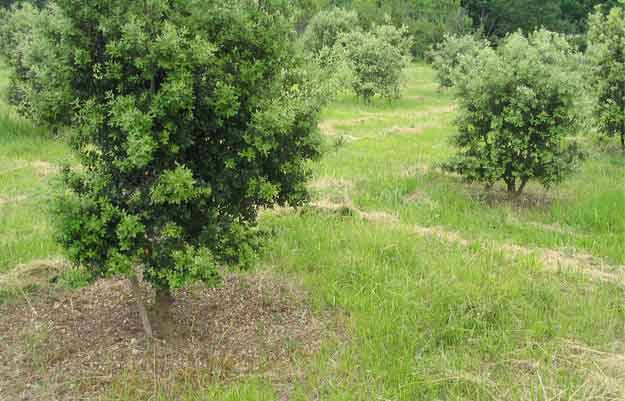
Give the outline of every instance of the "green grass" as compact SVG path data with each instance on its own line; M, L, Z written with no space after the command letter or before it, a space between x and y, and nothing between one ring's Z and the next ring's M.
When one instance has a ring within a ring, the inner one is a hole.
M512 202L462 182L458 177L441 173L435 166L453 153L448 141L455 131L453 103L449 93L438 91L430 68L417 64L408 69L409 81L402 100L366 105L346 94L324 111L322 127L334 136L325 136L326 155L314 167L317 198L367 212L383 212L396 217L376 221L313 207L294 213L265 215L260 224L274 232L258 267L298 276L309 291L316 311L340 315L340 335L328 341L316 358L298 366L305 374L301 381L293 384L292 400L605 400L622 398L625 369L618 369L625 342L625 310L622 283L596 281L588 273L560 270L535 254L511 254L509 245L574 254L586 254L613 266L625 264L625 196L623 182L625 164L621 155L612 148L599 150L590 134L586 141L590 156L580 172L549 192L530 184L525 202ZM0 273L35 259L56 257L60 251L53 241L46 210L51 177L38 172L39 161L53 163L70 157L67 145L16 116L9 108L0 104L0 199L12 201L0 204ZM107 389L105 399L274 400L279 393L268 378L246 378L231 383L192 381L151 393L152 385L130 375L119 375ZM452 233L449 240L416 232L425 226ZM7 80L0 70L0 86Z
M34 127L31 123L17 116L13 109L0 102L0 178L0 273L8 270L21 263L26 263L35 259L47 258L60 252L53 240L46 209L50 193L49 184L55 164L71 157L68 148L62 141L53 138L46 130ZM0 88L6 85L6 70L0 68Z

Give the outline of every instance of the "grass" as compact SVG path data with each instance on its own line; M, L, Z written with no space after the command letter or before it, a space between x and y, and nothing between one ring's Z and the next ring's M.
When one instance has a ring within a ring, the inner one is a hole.
M17 116L15 112L3 103L0 103L0 178L0 273L5 272L18 264L24 263L37 259L48 258L61 252L53 240L46 209L47 200L50 192L49 184L54 163L70 158L69 148L61 141L53 138L44 130L34 127L30 122ZM5 87L7 83L7 72L0 66L0 87Z
M314 360L294 362L293 369L304 372L302 380L292 384L290 400L607 400L624 397L625 304L623 300L623 282L601 281L592 272L607 270L621 274L625 260L625 195L622 185L625 163L614 145L599 149L591 134L584 138L591 156L580 172L549 192L531 184L523 201L512 202L439 172L435 167L452 153L448 140L454 133L454 108L450 94L437 90L430 67L415 64L407 71L410 78L402 100L365 105L347 94L325 110L322 125L327 153L314 167L315 206L298 212L265 214L260 223L274 233L258 267L294 275L308 288L317 311L343 315L344 336L328 341ZM53 241L45 210L51 176L40 173L41 162L51 163L71 157L65 144L19 118L6 106L0 106L0 199L11 201L0 203L0 273L37 259L53 259L61 252ZM280 393L269 378L254 377L231 383L215 382L197 375L183 376L174 387L161 388L129 372L115 378L105 391L105 399L274 400ZM582 262L574 269L566 268L565 258L578 256ZM343 206L354 213L338 213L333 205ZM540 257L547 251L563 259Z

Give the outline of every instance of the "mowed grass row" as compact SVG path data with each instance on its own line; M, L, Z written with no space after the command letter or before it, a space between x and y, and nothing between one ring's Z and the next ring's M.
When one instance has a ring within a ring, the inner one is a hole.
M545 266L545 261L533 255L514 255L506 245L552 250L564 254L588 253L607 263L624 264L625 195L623 189L624 163L616 145L600 152L591 138L583 138L589 145L589 158L579 173L550 192L532 185L523 201L508 201L499 192L489 196L480 187L467 185L457 177L443 174L435 167L453 152L448 143L454 132L454 108L450 94L437 90L431 68L414 65L409 71L409 83L402 101L367 106L346 95L324 113L327 153L315 170L318 204L327 206L289 216L270 216L265 223L277 233L267 257L272 268L304 276L320 308L343 311L348 317L348 341L329 347L312 367L298 399L359 400L558 400L619 399L624 396L625 354L624 336L625 318L623 282L596 282L583 272L558 272L559 266ZM421 235L426 227L444 235Z
M622 282L601 281L582 271L560 270L533 254L514 254L507 245L546 249L565 254L587 253L617 269L625 262L622 246L625 238L625 197L623 191L623 160L615 148L597 149L593 139L586 139L592 151L581 172L548 193L533 185L522 202L511 202L441 172L435 167L453 152L448 141L453 132L454 107L450 95L437 89L431 68L416 64L409 69L404 99L390 103L378 100L368 107L346 94L324 112L321 128L325 133L325 156L314 168L314 205L297 212L264 214L260 224L273 233L257 268L281 272L302 280L317 311L337 315L337 331L313 360L294 359L290 367L301 379L287 386L291 400L595 400L621 399L624 395L625 311ZM53 242L46 207L52 175L41 171L47 164L70 158L68 147L15 116L8 107L0 106L0 166L0 273L37 259L56 258L61 252ZM167 387L128 374L114 378L104 397L111 400L274 400L283 395L284 387L261 375L230 384L198 379L198 374ZM422 235L435 231L447 235Z

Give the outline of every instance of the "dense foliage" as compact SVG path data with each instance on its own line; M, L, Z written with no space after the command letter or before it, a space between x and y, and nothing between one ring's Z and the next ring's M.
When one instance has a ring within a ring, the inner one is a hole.
M46 23L32 30L33 42L46 44L50 51L42 54L37 66L29 65L41 83L35 95L47 101L57 100L60 113L39 113L40 103L34 102L34 109L49 123L71 122L73 129L72 143L80 158L81 168L64 168L64 190L55 207L60 241L73 262L87 267L95 275L131 275L141 266L144 279L159 289L177 288L198 280L212 285L218 278L218 265L246 262L256 244L253 226L258 208L282 204L298 205L306 199L307 160L317 157L317 115L320 107L319 96L295 50L293 32L288 20L253 3L185 0L153 0L142 2L131 0L58 0L56 6L45 11ZM13 79L22 82L26 77L16 74Z
M476 29L481 29L488 38L495 40L503 37L508 33L520 30L529 32L541 27L564 33L577 34L585 32L587 16L596 5L604 5L607 9L619 0L557 0L553 1L535 0L462 0L462 5L471 18Z
M7 9L17 5L20 5L26 3L22 0L0 0L0 8L7 8ZM48 1L49 0L29 0L28 3L38 7L42 7L45 6Z
M335 50L343 53L352 73L351 84L356 94L366 102L370 102L374 96L378 95L388 99L395 99L399 97L403 81L403 72L408 62L409 44L410 40L406 33L405 29L398 29L391 25L381 25L374 27L370 32L356 31L341 36Z
M6 96L9 102L17 107L18 111L39 123L49 123L54 126L68 124L73 98L67 87L69 78L67 69L63 67L69 60L67 54L63 54L63 49L56 45L58 38L48 41L48 37L52 38L54 33L63 29L65 22L55 6L42 10L28 3L14 5L10 10L0 11L0 55L11 68L12 72Z
M579 93L579 74L572 70L570 60L576 54L565 38L560 35L543 30L534 33L527 38L518 33L508 36L496 50L489 48L481 49L476 57L465 57L461 59L461 68L456 69L453 76L459 106L458 133L453 142L458 149L458 155L443 167L460 174L468 180L482 182L489 187L499 180L504 181L510 193L520 194L530 180L535 180L547 187L560 182L575 168L581 156L576 144L568 140L568 136L575 133L576 119L575 100Z
M625 2L622 2L620 7L614 7L606 17L600 12L594 13L590 19L589 40L590 45L588 53L593 69L593 78L598 96L595 111L600 131L609 136L619 136L623 150L625 151Z
M367 30L376 25L386 24L385 17L391 17L391 23L397 27L405 27L412 38L410 49L413 57L422 58L429 47L443 39L444 33L459 34L467 33L470 26L470 21L464 11L460 6L460 0L388 0L384 1L372 0L333 0L332 3L348 9L356 10L360 17L361 25Z
M303 35L303 41L305 49L310 53L317 54L324 49L332 49L335 45L342 34L348 33L359 29L359 21L358 14L354 11L349 11L336 7L331 9L323 11L313 17L307 27Z
M445 35L444 40L435 46L428 53L429 60L436 71L436 78L440 86L444 88L448 88L452 86L452 72L459 67L461 57L476 57L480 50L490 45L487 40L477 38L475 35L465 35L461 36ZM469 71L464 72L469 74Z

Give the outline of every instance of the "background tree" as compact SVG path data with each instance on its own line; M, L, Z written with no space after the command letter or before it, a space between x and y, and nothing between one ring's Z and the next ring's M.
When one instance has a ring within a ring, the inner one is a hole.
M460 34L468 33L470 26L470 20L460 5L460 0L388 0L384 1L372 0L330 0L328 3L348 9L354 10L358 13L363 29L369 30L376 25L387 24L386 16L390 16L390 23L397 27L405 27L412 38L410 49L413 57L422 58L431 45L440 41L445 33Z
M14 105L24 115L40 124L50 124L55 128L69 123L73 98L68 86L70 71L64 67L70 61L59 45L58 40L53 33L63 29L65 22L57 7L53 5L41 10L29 3L15 3L9 10L0 11L0 56L7 63L11 70L9 86L5 95L9 103Z
M57 5L47 11L46 27L34 30L35 40L56 51L41 54L39 80L43 83L36 95L46 99L58 99L67 114L41 113L48 123L70 122L73 128L70 140L80 159L81 167L63 169L64 187L54 208L59 240L74 263L86 266L94 277L116 275L131 277L136 289L136 271L157 290L155 311L166 311L171 299L171 290L198 281L211 285L218 281L220 266L246 263L259 243L254 227L258 208L282 204L299 205L308 198L304 183L309 174L307 161L318 156L317 118L321 98L295 49L292 26L280 13L244 0L235 2L184 0L57 0ZM144 308L139 304L148 336L152 330Z
M435 45L428 54L428 58L436 72L436 78L440 86L444 88L450 88L453 84L452 79L452 75L455 69L459 67L461 57L465 56L471 58L476 57L480 50L489 46L489 42L484 39L480 39L474 35L470 35L456 36L447 34L441 43ZM470 70L463 73L470 73Z
M473 22L474 28L479 29L491 40L496 41L502 38L507 34L519 30L530 32L541 27L554 31L571 34L580 34L585 33L588 14L592 11L595 6L600 5L608 9L619 0L558 0L554 1L532 0L462 0L462 7L466 9Z
M410 40L405 29L398 29L391 25L381 25L375 27L369 32L356 31L351 33L342 35L335 47L335 51L343 54L352 72L351 84L356 94L368 103L377 95L389 99L395 99L400 97L403 80L403 74L408 62Z
M476 57L461 57L461 63L466 64L455 71L453 77L459 108L458 126L459 134L453 139L458 151L457 156L443 166L448 170L461 174L466 180L482 182L488 187L501 180L505 182L508 193L519 195L530 180L535 180L548 187L563 180L577 165L581 155L576 144L566 138L575 133L576 121L576 111L575 100L579 93L579 74L572 69L570 59L575 53L564 36L541 30L527 38L518 33L508 36L496 50L489 48L481 49Z
M359 20L358 15L355 11L351 10L350 11L336 7L328 10L322 11L313 17L307 27L302 39L306 50L314 54L318 54L323 49L332 49L342 34L346 34L359 29Z
M599 10L591 16L590 21L588 54L592 65L593 79L597 93L597 100L595 108L595 113L601 132L608 136L620 136L622 148L625 152L625 2L621 2L621 6L613 8L608 15L604 15Z

